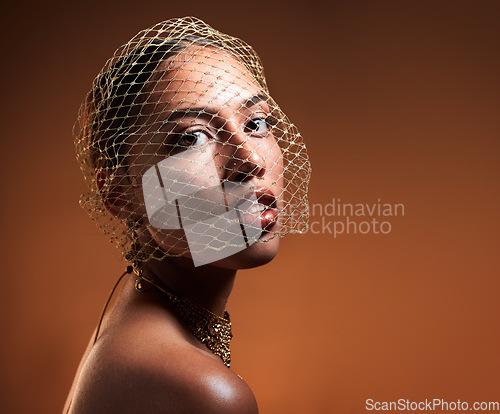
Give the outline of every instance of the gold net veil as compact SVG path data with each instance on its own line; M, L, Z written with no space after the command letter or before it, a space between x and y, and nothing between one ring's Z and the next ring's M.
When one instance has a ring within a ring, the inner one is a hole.
M269 94L261 61L253 49L240 39L221 33L199 19L187 17L168 20L140 32L115 52L95 79L80 109L74 133L78 161L90 190L81 197L80 203L97 225L122 251L128 260L144 261L172 256L191 256L196 266L212 262L236 253L255 243L265 242L288 233L303 233L308 227L307 188L311 170L305 146L297 129L288 119Z

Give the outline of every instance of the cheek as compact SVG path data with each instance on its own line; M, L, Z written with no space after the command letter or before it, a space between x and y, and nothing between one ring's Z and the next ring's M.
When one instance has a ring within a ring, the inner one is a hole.
M188 198L201 189L209 189L219 185L220 181L218 169L213 162L213 149L210 145L203 148L193 148L167 156L150 155L147 160L144 156L142 164L140 157L136 158L130 171L135 190L135 194L143 207L143 214L147 216L146 206L152 202L161 203L168 202L172 203L176 200Z
M213 149L209 146L203 148L195 148L183 151L162 160L148 169L143 175L141 188L142 206L142 212L150 239L150 244L160 248L164 251L173 255L185 254L188 249L186 237L180 226L184 226L199 220L209 214L219 214L225 211L224 200L220 193L220 179L218 175L218 170L213 161Z

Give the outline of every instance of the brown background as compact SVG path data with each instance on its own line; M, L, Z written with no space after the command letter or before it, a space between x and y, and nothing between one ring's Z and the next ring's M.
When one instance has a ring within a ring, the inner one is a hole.
M263 60L273 96L299 128L307 141L314 169L309 202L330 203L333 197L352 203L405 203L405 217L394 218L390 235L307 235L285 238L278 259L264 268L241 272L229 306L234 323L233 367L253 388L262 413L363 413L366 399L382 400L439 398L470 401L499 401L500 381L499 183L500 1L308 1L278 5L271 2L143 1L24 3L2 13L2 208L1 363L0 412L5 413L59 413L78 363L111 286L124 267L117 252L102 236L76 203L85 186L74 158L71 130L78 107L94 76L114 50L139 30L167 18L194 14L224 32L239 36L254 46Z

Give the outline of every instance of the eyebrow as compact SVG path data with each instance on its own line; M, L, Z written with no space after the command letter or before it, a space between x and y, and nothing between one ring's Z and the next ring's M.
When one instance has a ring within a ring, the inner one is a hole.
M174 121L178 119L189 117L196 118L205 118L209 120L218 115L219 111L210 108L202 107L190 107L183 109L178 109L171 112L164 122L164 124ZM246 100L241 106L246 108L250 108L256 105L260 102L268 100L266 96L262 94L257 94Z
M244 106L247 108L249 108L257 104L262 101L266 101L267 99L267 97L265 95L261 94L257 94L250 98L245 102L243 106Z

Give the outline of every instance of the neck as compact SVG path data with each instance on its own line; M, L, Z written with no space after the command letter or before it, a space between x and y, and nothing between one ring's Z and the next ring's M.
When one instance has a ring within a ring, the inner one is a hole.
M217 267L206 265L198 267L194 267L190 259L168 257L160 261L151 260L143 264L143 273L146 278L150 278L164 285L167 290L178 296L188 298L194 302L220 316L223 316L226 306L228 298L232 290L237 270L219 268Z

